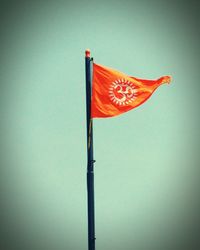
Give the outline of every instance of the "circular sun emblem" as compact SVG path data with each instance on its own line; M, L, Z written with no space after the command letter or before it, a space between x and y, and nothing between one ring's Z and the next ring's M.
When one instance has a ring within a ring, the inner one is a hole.
M114 104L121 105L119 106L124 105L122 106L128 105L133 101L135 100L137 91L135 87L132 82L128 81L124 79L120 79L113 81L109 89L109 96L111 100Z

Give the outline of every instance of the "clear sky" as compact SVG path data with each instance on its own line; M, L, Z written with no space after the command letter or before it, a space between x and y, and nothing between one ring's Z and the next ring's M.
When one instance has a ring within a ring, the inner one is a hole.
M2 5L1 12L1 44L0 75L1 145L0 149L1 159L0 173L2 230L2 239L0 243L4 250L87 250L87 244L86 151L85 72L84 51L89 47L96 63L111 67L133 76L146 79L155 79L163 75L173 75L172 84L159 87L150 99L140 107L115 118L94 119L95 191L97 250L166 250L191 249L191 242L196 245L199 198L199 62L199 9L197 1L135 1L88 1L19 1Z

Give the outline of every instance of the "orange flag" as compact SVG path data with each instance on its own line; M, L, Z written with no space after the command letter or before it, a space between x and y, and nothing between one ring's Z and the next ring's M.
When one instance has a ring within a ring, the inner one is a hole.
M125 74L113 69L100 65L94 63L93 66L92 96L91 110L91 114L92 118L100 118L111 117L119 115L132 109L140 105L145 102L160 85L164 83L170 83L172 77L168 76L163 76L156 80L147 80L141 79L134 77L125 75Z

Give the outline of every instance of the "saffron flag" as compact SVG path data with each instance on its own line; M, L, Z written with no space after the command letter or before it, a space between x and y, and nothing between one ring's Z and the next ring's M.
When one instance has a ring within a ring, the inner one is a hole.
M134 77L125 75L125 74L113 69L100 65L94 63L93 66L92 94L91 110L91 114L92 118L100 118L111 117L116 116L135 108L145 102L161 84L166 83L170 83L172 77L168 76L163 76L156 80L147 80L141 79Z

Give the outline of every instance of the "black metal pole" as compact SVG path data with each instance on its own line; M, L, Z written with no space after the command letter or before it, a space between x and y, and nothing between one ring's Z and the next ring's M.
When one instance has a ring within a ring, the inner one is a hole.
M95 250L95 220L94 201L94 176L93 167L95 160L94 162L93 155L93 126L91 116L91 64L90 51L86 49L85 54L85 58L86 80L86 101L87 123L87 186L88 208L88 250Z

